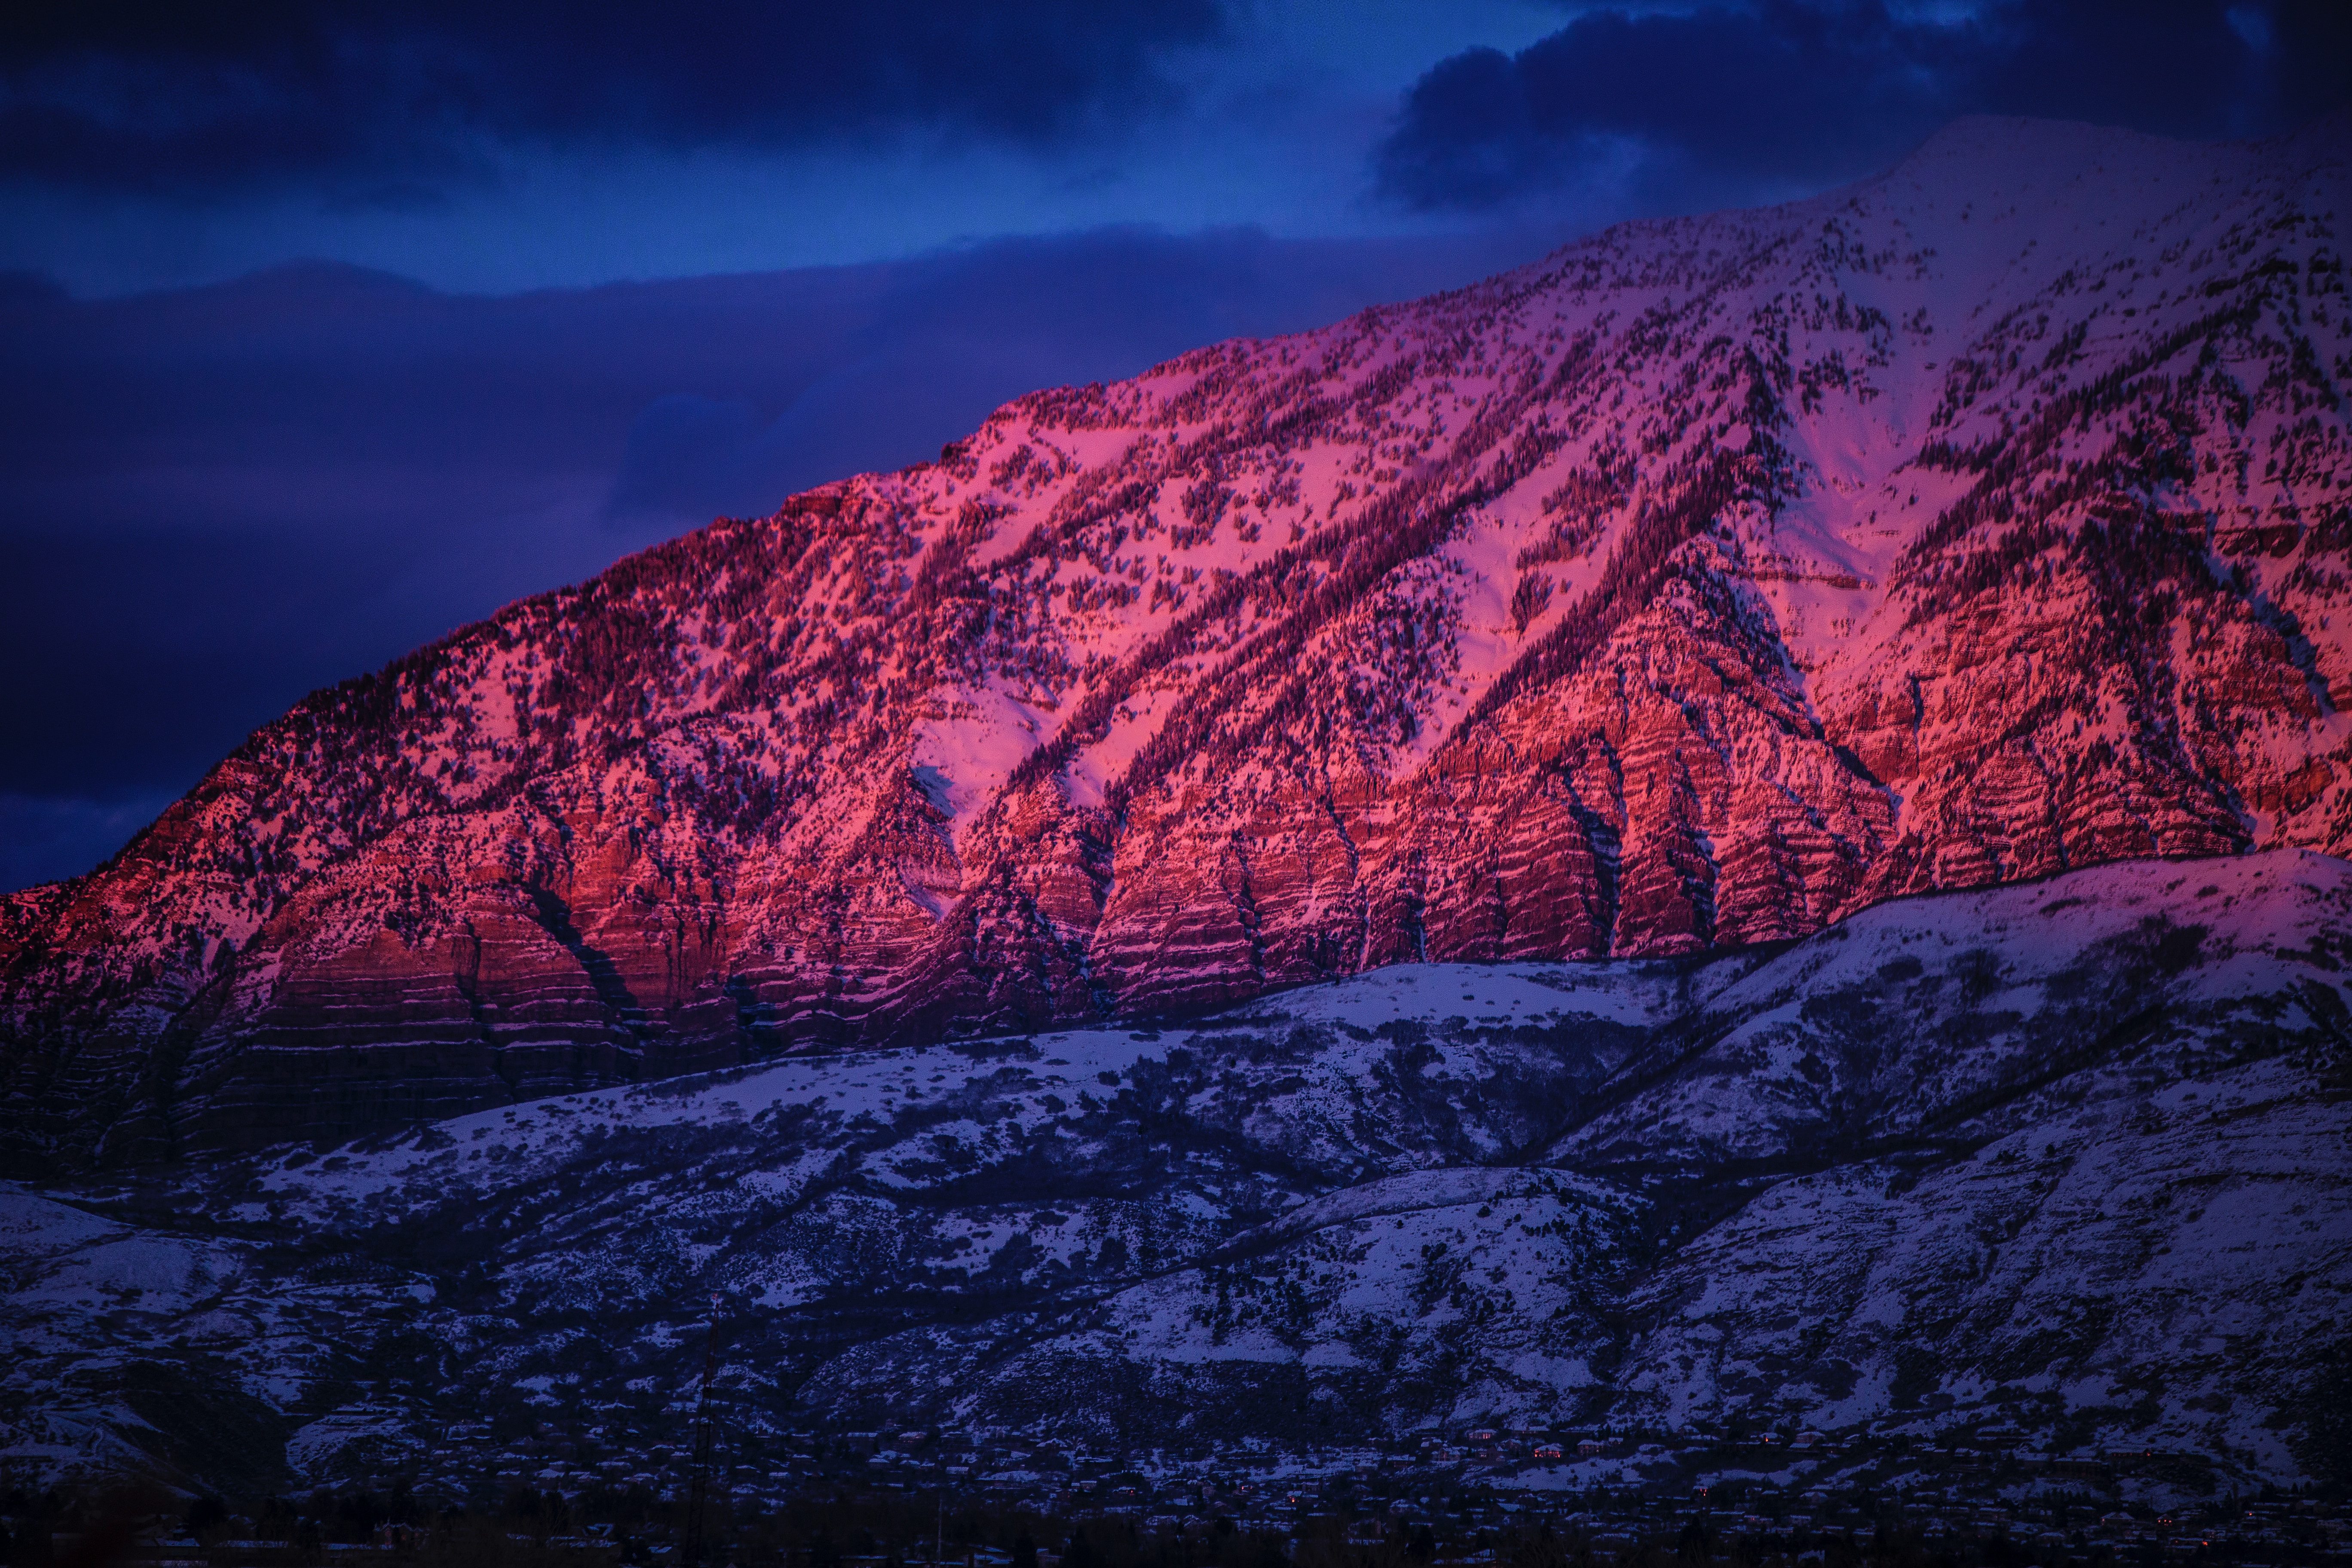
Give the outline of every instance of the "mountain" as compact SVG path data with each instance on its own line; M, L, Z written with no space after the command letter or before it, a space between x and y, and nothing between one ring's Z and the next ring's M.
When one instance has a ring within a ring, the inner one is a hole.
M616 1472L682 1487L695 1383L718 1301L727 1472L787 1492L846 1431L955 1430L1116 1455L1274 1456L1293 1466L1356 1468L1397 1436L1476 1426L1652 1433L1659 1449L1494 1474L1490 1485L1559 1492L1618 1476L1686 1500L1692 1466L1901 1491L1957 1442L2079 1459L2158 1448L2164 1499L2352 1474L2352 864L2303 850L2114 864L2031 884L1886 902L1800 942L1666 959L1403 965L1256 1000L1185 1028L1112 1029L793 1059L487 1110L319 1154L283 1148L33 1190L0 1184L1 1450L35 1479L112 1467L239 1495L387 1477L449 1496L519 1473L573 1489ZM1696 1428L1828 1432L1836 1444L1811 1457L1669 1457Z
M2352 361L2342 229L2352 120L2342 113L2280 142L2196 146L2060 123L1963 121L1880 180L1788 206L1621 226L1486 283L1290 337L1204 348L1126 383L1045 391L1007 405L934 464L823 486L762 520L720 521L309 700L252 738L105 868L0 902L5 1158L27 1173L402 1127L526 1098L830 1049L1186 1016L1392 963L1685 955L1798 938L1892 896L2027 879L2105 861L2352 842L2352 481L2343 399Z

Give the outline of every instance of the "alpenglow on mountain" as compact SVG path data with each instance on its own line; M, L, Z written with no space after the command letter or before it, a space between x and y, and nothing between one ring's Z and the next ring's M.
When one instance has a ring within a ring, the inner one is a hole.
M2343 400L2352 372L2342 233L2352 121L2341 114L2276 142L2200 147L2055 123L1964 121L1877 181L1783 207L1621 226L1488 282L1288 338L1207 347L1122 384L1045 391L1008 405L934 463L822 487L761 520L719 521L308 700L260 731L105 868L0 902L0 1131L15 1168L39 1171L406 1125L515 1100L824 1047L903 1043L1192 1014L1395 963L1678 955L1803 936L1888 897L2021 880L2105 861L2352 844L2352 481Z

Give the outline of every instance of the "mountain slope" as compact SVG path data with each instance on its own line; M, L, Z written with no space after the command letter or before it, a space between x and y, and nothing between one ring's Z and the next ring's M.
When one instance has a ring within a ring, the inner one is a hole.
M1 1321L18 1352L0 1373L0 1447L50 1470L154 1463L231 1490L392 1475L460 1495L549 1434L597 1427L627 1469L684 1453L706 1301L721 1298L729 1432L1001 1428L1095 1448L1232 1453L1268 1442L1307 1461L1431 1426L1684 1428L1699 1422L1948 1440L1992 1424L2029 1448L2082 1457L2121 1445L2184 1451L2214 1486L2345 1477L2352 1465L2341 1326L2352 1306L2352 865L2277 850L2202 865L2132 861L2023 886L1889 902L1780 951L1586 964L1402 965L1259 1001L1183 1031L1099 1031L803 1059L483 1111L318 1156L282 1150L37 1193L0 1187ZM444 1440L476 1422L488 1446Z
M2194 147L2066 124L1964 121L1881 180L1790 206L1616 228L1514 274L1296 337L1207 348L1130 381L1020 399L933 465L826 486L763 520L722 521L311 700L257 736L105 869L0 902L7 1157L25 1171L247 1144L295 1128L320 1137L785 1052L1180 1014L1398 962L1677 954L1800 936L1888 895L2008 881L2124 857L2347 846L2352 828L2346 386L2352 363L2341 232L2351 118L2265 145Z

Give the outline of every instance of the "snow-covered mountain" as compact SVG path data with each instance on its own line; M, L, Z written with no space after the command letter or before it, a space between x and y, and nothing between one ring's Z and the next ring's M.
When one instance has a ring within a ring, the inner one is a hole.
M260 732L103 870L0 901L0 1031L8 1159L28 1172L374 1129L782 1054L1186 1015L1393 963L1685 954L1801 936L1891 895L2000 883L2119 858L2352 844L2352 481L2343 402L2352 361L2342 232L2352 120L2260 145L2195 146L2059 123L1965 121L1880 180L1790 206L1620 227L1492 281L1294 337L1205 348L1127 383L1046 391L1009 405L932 465L825 486L761 520L721 521L312 699Z
M1 1450L36 1473L152 1466L236 1494L383 1475L458 1495L505 1470L538 1473L551 1432L677 1484L712 1299L719 1300L730 1444L766 1432L984 1428L1107 1453L1268 1448L1307 1464L1413 1429L1818 1428L1843 1441L1972 1441L1981 1428L2059 1458L2156 1446L2200 1489L2332 1477L2352 1464L2352 1376L2342 1330L2352 1310L2352 864L2306 851L2268 851L2226 860L2116 863L2027 885L1888 902L1794 944L1677 959L1396 966L1256 1001L1186 1028L1109 1029L800 1058L476 1112L337 1150L231 1156L40 1192L0 1185ZM1575 1489L1632 1462L1622 1453L1496 1479L1496 1485Z

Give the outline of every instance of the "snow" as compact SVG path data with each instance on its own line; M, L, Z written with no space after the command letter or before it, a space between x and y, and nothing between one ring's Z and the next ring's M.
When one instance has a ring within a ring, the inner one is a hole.
M927 1317L835 1350L793 1398L846 1411L877 1380L974 1412L1089 1365L1088 1383L1303 1376L1383 1425L1557 1423L1594 1390L1627 1417L1676 1425L1774 1400L1823 1429L1910 1422L1895 1352L1971 1321L1995 1348L1949 1349L1938 1387L1958 1405L2116 1420L2117 1387L2160 1363L2179 1392L2156 1417L2168 1439L2221 1453L2278 1441L2250 1427L2293 1393L2299 1345L2352 1302L2352 1220L2336 1179L2352 1130L2290 1050L2243 1051L2247 1038L2310 1038L2304 1001L2340 977L2313 959L2352 933L2352 866L2297 851L2221 863L2118 863L2034 884L1894 902L1788 948L1698 961L1403 966L1263 998L1188 1027L1083 1030L961 1046L802 1058L480 1112L321 1158L289 1151L190 1180L184 1236L104 1220L83 1194L0 1192L0 1250L34 1271L9 1307L34 1386L103 1321L109 1357L160 1354L149 1334L243 1346L240 1375L259 1398L299 1400L314 1341L347 1312L400 1314L478 1349L478 1374L519 1398L550 1398L583 1312L625 1381L698 1342L674 1305L708 1289L787 1335L887 1289L938 1300L1019 1288L1055 1310L965 1332ZM387 1257L360 1289L202 1231L205 1216L328 1241L329 1255L428 1228L491 1268L488 1313ZM404 1408L359 1403L309 1421L289 1451L310 1474L359 1465L415 1432ZM1932 1007L1878 1016L1895 1054L1878 1061L1841 1055L1835 1011L1893 984L1946 998L1968 980L1977 1022L1948 1037ZM2179 1023L2146 1045L2085 1055L2051 1083L2016 1078L2061 1042L2101 1039L2155 994ZM1840 1096L1860 1094L1889 1153L1811 1163ZM2009 1383L1970 1369L2009 1343L2067 1347ZM1715 1219L1684 1206L1681 1184L1729 1184ZM1109 1419L1108 1394L1073 1395L1071 1420ZM2213 1352L2252 1337L2279 1348L2249 1363ZM2110 994L2080 987L2106 972L2142 976ZM1528 1485L1570 1485L1585 1469L1567 1466Z
M933 804L956 819L959 834L969 832L971 816L977 807L993 798L1016 766L1053 733L1053 718L995 686L941 699L940 715L918 725L912 734L911 766Z

